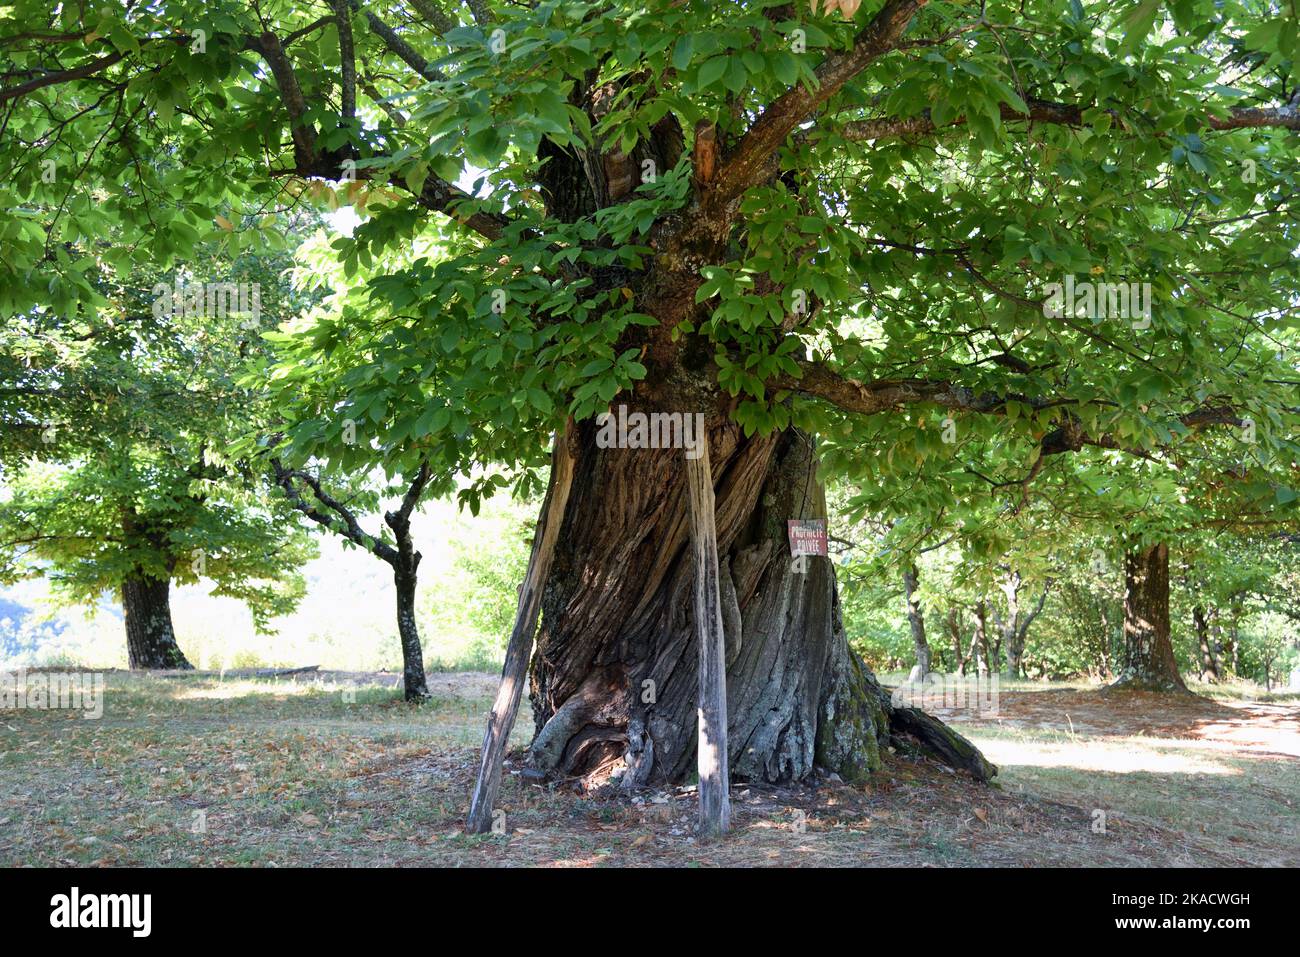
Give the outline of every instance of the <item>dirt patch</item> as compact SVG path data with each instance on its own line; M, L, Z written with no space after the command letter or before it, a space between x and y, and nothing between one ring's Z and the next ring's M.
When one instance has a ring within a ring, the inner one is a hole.
M1000 693L996 715L929 705L925 708L949 723L970 723L1053 730L1088 737L1121 737L1142 736L1215 742L1238 750L1289 758L1300 758L1300 707L1290 704L1268 704L1241 702L1221 702L1194 695L1173 695L1136 691L1101 691L1057 690Z

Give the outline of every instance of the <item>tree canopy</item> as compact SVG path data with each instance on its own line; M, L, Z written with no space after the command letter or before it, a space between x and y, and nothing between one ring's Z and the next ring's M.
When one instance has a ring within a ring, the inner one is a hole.
M89 264L170 263L210 237L238 248L276 242L275 210L333 190L366 220L333 249L348 276L364 270L347 305L315 331L314 346L352 363L352 411L301 440L313 451L342 432L344 419L368 419L398 439L426 437L448 462L538 463L537 442L567 416L588 417L639 381L647 391L680 362L709 368L739 399L733 415L750 430L803 422L844 447L827 461L848 472L876 471L860 451L880 443L875 413L919 401L960 416L959 430L1046 452L1170 444L1198 425L1252 418L1261 445L1283 442L1295 384L1286 342L1295 317L1294 16L1267 3L953 4L900 1L820 12L783 4L547 3L527 5L162 3L63 8L47 29L38 4L17 4L3 44L7 218L3 306L16 313L39 306L77 315L100 304ZM1149 285L1150 317L1121 322L1086 308L1042 308L1066 274L1085 282ZM909 470L940 450L939 429L912 428L892 462ZM619 168L600 197L571 179L591 159ZM438 255L410 255L419 236L446 236ZM445 410L422 399L435 368ZM123 240L96 243L110 225Z

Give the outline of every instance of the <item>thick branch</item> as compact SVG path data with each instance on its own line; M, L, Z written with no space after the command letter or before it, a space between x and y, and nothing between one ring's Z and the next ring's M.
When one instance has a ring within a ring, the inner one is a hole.
M344 124L350 124L356 114L356 71L354 46L348 0L332 0L336 14L341 66L341 116Z
M0 90L0 104L45 87L92 76L110 67L123 59L123 53L114 52L99 59L68 70L47 72L16 86Z
M912 117L885 117L849 122L839 132L849 141L872 141L888 137L929 134L937 130L927 111L921 115ZM1275 127L1300 131L1300 113L1293 105L1273 108L1233 108L1226 117L1205 116L1205 125L1214 130L1224 131L1237 129ZM1004 122L1023 121L1071 126L1083 126L1083 114L1089 107L1031 98L1027 103L1029 113L1022 112L1005 103L999 108ZM959 116L946 123L943 128L957 127L966 124L965 116ZM1113 116L1119 115L1112 110L1108 112Z
M272 459L272 466L277 483L285 493L292 506L313 521L343 536L391 565L395 566L399 557L398 552L384 541L364 533L352 511L325 491L317 478L304 471L285 469L278 459ZM333 513L335 517L304 499L294 482L299 480L310 489L317 503Z
M411 5L435 30L439 35L443 34L457 27L457 21L448 15L432 0L411 0Z
M1034 620L1040 615L1045 605L1045 603L1054 584L1054 579L1048 578L1045 583L1044 587L1034 608L1026 616L1019 629L1019 638L1023 641L1027 635L1027 633Z
M431 474L427 460L422 460L415 478L411 483L405 495L397 514L400 520L404 522L408 520L428 484Z
M307 104L291 64L278 37L268 30L256 42L256 48L261 52L273 75L283 103L290 118L290 129L294 145L295 165L299 170L312 171L316 169L320 158L316 137L316 130L305 118Z
M363 11L359 0L352 0L352 8L363 12L371 29L391 52L404 62L423 78L430 81L446 80L445 75L429 65L426 59L422 56L408 43L397 34L395 30L369 11Z
M864 383L845 377L821 364L796 359L801 369L801 376L782 375L770 382L772 388L793 391L824 399L844 410L866 414L875 414L904 404L930 402L950 409L983 412L1002 412L1007 401L1015 401L1035 406L1037 401L1027 397L1011 395L979 394L945 380L911 379L890 379ZM1053 402L1038 402L1036 407L1058 404Z
M895 48L912 18L929 0L890 0L866 28L857 35L853 48L845 53L829 56L816 68L817 86L811 91L802 85L797 85L775 100L742 138L719 170L709 196L713 203L725 204L770 175L772 158L789 134L845 85L881 56Z
M768 383L771 388L796 392L825 400L846 411L870 415L889 410L900 405L927 402L950 410L999 415L1006 414L1008 402L1038 410L1074 404L1072 399L1034 397L1018 394L979 393L945 380L913 379L888 379L865 383L848 378L818 363L796 359L802 373L799 377L783 374ZM1064 424L1041 438L1040 457L1079 451L1086 446L1123 451L1142 457L1150 457L1146 451L1126 446L1110 434L1093 435L1087 432L1075 416L1067 413ZM1190 429L1219 425L1242 425L1243 421L1232 407L1206 404L1178 417L1178 422Z

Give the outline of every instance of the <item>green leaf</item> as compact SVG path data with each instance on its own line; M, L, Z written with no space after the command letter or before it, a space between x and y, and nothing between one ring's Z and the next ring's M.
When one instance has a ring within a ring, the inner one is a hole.
M729 58L723 55L712 57L701 64L697 74L697 86L701 89L709 89L715 87L728 69Z

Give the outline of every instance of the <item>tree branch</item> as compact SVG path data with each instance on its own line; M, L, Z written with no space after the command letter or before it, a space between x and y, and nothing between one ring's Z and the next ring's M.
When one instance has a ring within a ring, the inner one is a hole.
M870 141L897 136L922 135L934 132L938 129L927 111L921 115L913 117L883 117L846 123L839 132L849 141ZM1277 127L1300 131L1300 112L1293 106L1269 108L1232 108L1227 117L1206 115L1205 126L1218 131L1252 128ZM1005 103L1000 109L1002 119L1007 122L1022 121L1071 126L1083 126L1083 114L1089 107L1037 99L1027 100L1028 112L1022 112ZM944 129L965 125L966 117L960 116L943 125ZM1106 110L1118 119L1122 118L1116 111Z
M291 505L314 522L341 535L395 567L399 557L396 549L376 537L366 534L350 509L323 490L320 480L304 471L285 469L279 459L272 459L271 463L277 484L285 493ZM317 503L337 515L336 519L304 499L294 482L299 480L310 489Z
M453 29L458 25L457 21L440 9L433 0L411 0L411 5L435 30L440 35Z
M730 153L716 175L708 195L710 202L721 205L727 203L771 174L774 154L793 130L851 80L884 54L895 48L914 16L929 0L890 0L857 36L853 48L847 52L827 57L816 69L817 87L812 91L798 84L773 101Z
M868 415L886 411L905 404L929 403L951 410L1005 416L1008 403L1014 402L1038 410L1076 404L1073 399L1032 397L1021 394L979 393L946 380L912 379L888 379L865 383L848 378L820 364L795 358L802 374L797 377L785 373L768 382L770 388L796 392L825 400L843 410ZM1111 434L1092 435L1085 430L1076 416L1067 412L1063 424L1040 439L1040 455L1030 476L1036 475L1044 457L1078 451L1086 446L1122 451L1144 458L1151 458L1150 452L1123 444ZM1242 425L1243 421L1232 407L1206 404L1178 417L1177 421L1191 430L1217 425Z
M122 60L125 56L120 52L114 52L99 59L68 70L48 72L16 86L0 90L0 104L46 87L74 80L89 77L101 72Z
M336 14L341 68L340 74L341 90L340 98L341 106L341 117L344 124L351 124L356 114L356 70L354 46L348 0L332 0Z
M307 104L291 64L277 35L267 30L254 41L255 48L261 52L274 78L282 101L290 118L290 131L294 146L295 164L299 171L315 171L319 165L320 158L315 129L305 118Z
M363 12L371 29L391 52L413 69L420 76L429 81L438 81L448 79L445 75L428 64L427 60L422 56L393 29L368 10L362 10L360 0L351 0L351 5L354 10Z

